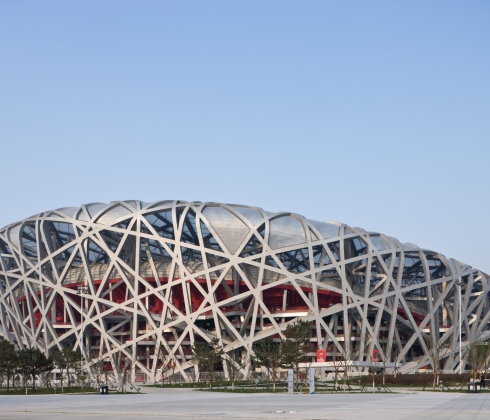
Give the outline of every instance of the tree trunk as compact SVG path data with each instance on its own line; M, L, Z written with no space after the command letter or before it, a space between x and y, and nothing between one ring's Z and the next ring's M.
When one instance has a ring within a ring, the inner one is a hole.
M15 382L15 375L13 371L12 374L12 387L15 389L17 389Z

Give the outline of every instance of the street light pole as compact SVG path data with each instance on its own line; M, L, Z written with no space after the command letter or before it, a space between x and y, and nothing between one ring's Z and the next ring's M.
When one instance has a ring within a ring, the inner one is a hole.
M83 376L84 366L83 368L84 352L84 341L83 336L84 330L83 332L84 326L84 295L88 293L89 292L88 287L89 286L83 285L79 285L77 288L77 294L82 296L81 297L81 322L80 339L81 361L81 373Z
M460 277L458 282L454 283L458 286L459 296L458 303L459 301L459 355L460 359L459 370L460 376L462 372L462 292L461 294L462 285L464 284Z

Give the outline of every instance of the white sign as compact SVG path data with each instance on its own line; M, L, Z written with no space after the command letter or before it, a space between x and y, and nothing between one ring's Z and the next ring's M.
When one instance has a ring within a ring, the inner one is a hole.
M310 368L309 371L309 386L310 394L314 394L315 392L315 378L314 374L315 370L314 368Z
M293 394L294 392L294 374L293 369L288 369L288 394Z

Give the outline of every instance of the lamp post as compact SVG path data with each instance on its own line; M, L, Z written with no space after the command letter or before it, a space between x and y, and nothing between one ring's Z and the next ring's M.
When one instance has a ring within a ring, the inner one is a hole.
M77 288L77 294L81 296L81 322L80 339L81 361L81 373L83 376L83 370L84 350L83 348L84 344L83 334L84 324L84 295L89 293L89 289L88 286L84 285L79 285Z
M459 297L458 301L459 303L459 355L460 359L459 370L460 376L462 372L462 295L461 291L463 283L463 282L460 277L459 280L455 283L458 287Z

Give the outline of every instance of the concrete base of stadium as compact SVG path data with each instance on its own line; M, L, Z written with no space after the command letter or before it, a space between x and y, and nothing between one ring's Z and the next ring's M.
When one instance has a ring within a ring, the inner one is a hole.
M490 419L490 393L474 394L429 392L386 394L317 394L311 395L215 393L176 389L160 389L144 388L145 394L106 395L90 394L78 395L0 396L0 416L2 420L13 419L59 420L67 418L81 420L100 420L108 418L131 420L139 420L156 417L172 419L188 419L192 418L229 420L234 419L246 420L251 419L310 419L319 420L358 419L377 420L387 418L393 420L413 418L437 420Z

